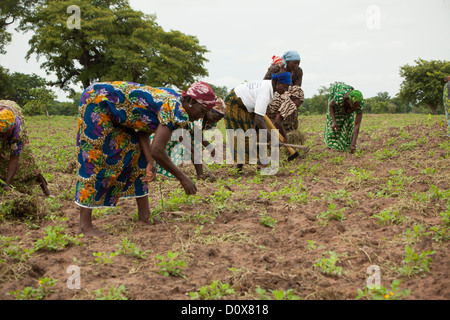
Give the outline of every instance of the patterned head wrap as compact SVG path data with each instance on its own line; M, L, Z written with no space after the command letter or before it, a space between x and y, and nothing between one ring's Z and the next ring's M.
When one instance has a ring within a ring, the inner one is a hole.
M222 115L225 115L226 111L226 106L224 102L221 98L217 98L216 104L213 108L212 110Z
M357 90L352 90L349 94L349 98L352 103L362 103L363 101L363 96L361 92Z
M289 96L297 98L304 100L304 93L300 86L298 86L294 85L289 88L288 92L287 92Z
M272 65L274 65L278 63L283 62L283 59L281 57L277 56L273 56L272 59Z
M2 108L0 111L0 132L5 132L12 128L14 126L15 122L15 117L13 113L5 108Z
M283 72L281 73L277 73L272 75L272 80L276 80L281 83L286 84L291 84L292 82L292 74L289 72Z
M182 92L183 98L188 96L210 109L214 108L216 105L216 96L213 91L211 87L206 82L198 81L191 85L187 92Z
M284 62L284 66L286 69L287 65L287 62L292 61L301 61L301 58L298 52L296 51L288 51L283 54L282 58Z

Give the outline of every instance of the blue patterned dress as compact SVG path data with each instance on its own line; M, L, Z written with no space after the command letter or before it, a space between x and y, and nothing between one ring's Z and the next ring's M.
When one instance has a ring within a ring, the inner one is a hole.
M160 124L166 125L172 131L188 123L189 118L180 101L179 96L172 94L171 91L128 82L106 82L92 85L85 90L80 100L77 141L78 155L78 169L75 202L80 206L88 208L111 207L116 206L121 197L136 198L148 195L148 185L141 180L146 174L147 163L138 140L137 132L143 132L154 133Z

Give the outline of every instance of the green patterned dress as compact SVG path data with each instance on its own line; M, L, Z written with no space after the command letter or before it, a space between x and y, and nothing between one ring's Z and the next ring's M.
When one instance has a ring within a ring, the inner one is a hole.
M449 136L450 138L450 82L447 82L447 83L444 88L444 92L443 96L444 106L446 116L448 124L447 131L447 136Z
M330 148L340 150L342 151L349 150L353 139L355 120L356 114L362 114L364 107L364 100L361 104L361 107L349 114L345 112L344 104L345 96L348 92L354 90L354 88L342 82L337 82L332 85L329 96L328 105L334 100L335 102L335 117L339 130L337 133L332 130L333 121L328 107L328 109L324 139L326 145Z

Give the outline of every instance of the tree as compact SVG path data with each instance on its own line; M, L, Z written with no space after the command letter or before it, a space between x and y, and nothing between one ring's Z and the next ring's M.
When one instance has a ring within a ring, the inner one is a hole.
M11 34L7 30L8 26L12 25L21 18L27 15L30 15L35 6L39 4L41 0L36 1L28 0L1 0L0 3L0 54L5 54L5 47L12 39Z
M423 104L428 106L433 114L438 115L438 108L443 105L442 98L442 94L445 76L450 74L450 61L440 61L438 60L426 61L422 59L415 60L416 65L406 65L400 68L400 75L405 79L401 85L399 96L402 101L406 103L411 103L415 105Z
M16 72L10 75L10 81L13 89L10 95L11 100L13 100L21 106L25 105L26 103L35 98L35 97L32 93L32 89L40 89L46 87L47 81L43 78L35 74L30 75Z
M318 94L313 95L313 97L309 99L308 104L309 112L317 114L323 114L327 113L328 109L328 103L329 93L331 86L331 85L327 87L325 86L320 86L322 87L318 90Z
M229 93L229 89L225 86L221 86L221 87L210 84L211 87L216 95L224 100Z
M365 112L370 113L380 114L389 113L395 113L395 105L391 107L391 100L390 96L388 92L380 92L374 97L365 99Z
M53 92L45 88L35 88L30 90L30 94L35 98L30 100L25 104L23 108L26 114L30 114L30 115L42 112L42 110L45 110L48 120L48 128L50 132L50 118L48 110L47 105L55 100L56 96Z
M0 100L7 99L11 99L11 94L13 90L8 70L0 66Z
M196 77L206 76L207 72L203 65L207 61L203 56L207 51L194 36L186 35L178 31L165 32L156 22L156 17L133 10L125 0L101 0L93 1L87 0L53 1L47 0L22 22L22 30L33 30L35 34L30 41L31 48L27 54L27 59L34 53L40 58L45 57L46 61L41 66L49 74L54 73L59 80L51 84L70 91L71 84L81 84L84 88L96 81L129 81L142 83L154 86L175 86L181 89L192 83ZM67 8L73 5L79 6L81 14L81 29L68 29L67 24L68 17Z

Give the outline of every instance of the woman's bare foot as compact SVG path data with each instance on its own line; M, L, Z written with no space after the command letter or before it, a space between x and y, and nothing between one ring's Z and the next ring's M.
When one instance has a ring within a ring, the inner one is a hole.
M153 225L157 225L162 223L161 220L157 219L154 218L150 220L149 218L143 219L138 218L137 224L139 225L146 226Z
M102 237L107 235L106 233L99 230L95 228L94 227L92 223L92 209L88 208L80 208L80 220L79 225L78 234L82 234L87 237Z
M97 229L93 227L84 227L80 226L77 234L79 235L83 234L86 237L103 237L107 235L108 234L104 232Z

